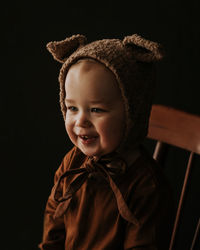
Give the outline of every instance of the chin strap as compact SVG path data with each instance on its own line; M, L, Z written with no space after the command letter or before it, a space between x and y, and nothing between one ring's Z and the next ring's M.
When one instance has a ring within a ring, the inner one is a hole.
M113 192L116 199L119 212L122 217L127 221L137 225L140 223L138 221L129 209L120 190L114 181L112 176L116 176L124 173L126 169L126 165L125 161L120 158L116 153L112 153L104 157L99 158L89 157L83 165L83 167L66 171L63 175L62 174L53 188L51 194L51 198L57 202L59 202L54 215L54 218L57 218L61 216L65 213L69 206L74 193L78 191L91 173L99 173L108 183ZM61 182L61 180L72 175L78 175L70 184L66 190L63 196L58 192L58 188Z

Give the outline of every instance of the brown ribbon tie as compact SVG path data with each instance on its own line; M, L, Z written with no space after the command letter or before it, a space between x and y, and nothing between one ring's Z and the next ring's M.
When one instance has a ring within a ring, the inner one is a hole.
M120 215L126 220L134 224L138 225L139 223L137 219L129 209L127 205L121 192L116 184L113 179L112 176L124 173L126 168L126 163L121 159L115 157L113 162L113 157L105 157L105 156L97 160L96 161L93 157L89 157L88 159L81 168L73 169L67 171L62 175L59 178L57 182L54 186L52 190L51 197L57 202L59 202L54 215L54 218L57 218L63 215L68 208L74 193L76 193L87 179L90 174L95 172L101 174L104 178L109 184L115 196ZM58 188L60 184L62 179L71 175L78 175L72 183L68 187L63 197L58 197ZM120 166L119 164L120 161Z

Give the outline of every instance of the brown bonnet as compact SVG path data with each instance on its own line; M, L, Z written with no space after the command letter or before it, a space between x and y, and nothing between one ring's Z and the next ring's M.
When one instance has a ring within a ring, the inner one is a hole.
M60 88L60 104L64 119L66 114L66 109L64 101L65 97L65 81L66 75L71 65L84 58L91 58L103 64L113 72L117 80L124 101L126 113L126 133L124 141L121 145L125 150L130 146L136 146L141 143L146 136L148 131L148 124L152 103L155 86L155 62L160 61L163 57L163 50L161 44L147 40L136 34L130 36L126 36L123 40L117 39L105 39L87 43L86 37L78 34L61 41L54 41L47 44L47 48L54 58L56 60L62 63L62 65L59 76Z

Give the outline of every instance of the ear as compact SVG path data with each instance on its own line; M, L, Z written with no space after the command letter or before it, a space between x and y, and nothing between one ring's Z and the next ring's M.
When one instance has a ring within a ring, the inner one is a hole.
M134 56L136 59L136 60L144 62L152 62L159 61L163 58L164 54L164 50L161 44L145 39L140 36L136 34L134 34L130 36L126 36L122 41L125 46L132 47Z
M83 35L77 34L65 39L65 40L60 41L56 41L50 42L47 44L47 48L49 52L53 55L54 59L58 61L59 62L64 63L67 58L74 52L79 48L85 45L87 41L86 37Z

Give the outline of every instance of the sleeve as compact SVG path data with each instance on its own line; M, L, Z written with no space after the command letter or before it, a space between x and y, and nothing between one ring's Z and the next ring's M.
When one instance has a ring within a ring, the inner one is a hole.
M66 238L65 226L63 216L59 218L54 219L53 216L58 204L58 202L54 201L50 195L47 201L45 210L44 215L43 233L42 242L38 245L39 249L44 250L64 250L65 248L65 236ZM60 175L61 176L64 172L67 164L68 166L71 161L71 159L73 154L73 150L71 150L65 157L60 166L56 172L54 178L54 184L56 183ZM61 193L63 192L62 190L62 186L61 184L58 191Z
M137 192L133 194L130 200L130 207L139 222L139 225L135 225L131 223L127 223L126 230L124 245L124 250L168 250L170 237L171 233L173 213L172 198L171 192L169 188L162 186L148 185L142 188Z

